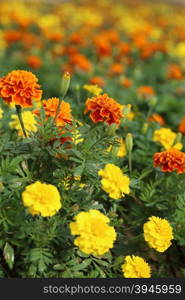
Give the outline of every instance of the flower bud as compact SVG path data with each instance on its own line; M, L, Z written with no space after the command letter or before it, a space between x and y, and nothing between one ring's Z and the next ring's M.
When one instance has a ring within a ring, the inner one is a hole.
M142 130L141 130L144 135L147 131L148 129L148 123L146 121L143 125Z
M124 105L123 110L123 115L126 116L130 113L131 109L131 104L126 104L128 105Z
M70 82L70 76L69 72L65 72L63 76L61 84L61 88L62 98L64 98L69 88Z
M149 99L149 105L153 107L155 107L155 106L157 103L157 98L155 97L153 97Z
M182 139L182 133L178 132L180 133L177 133L174 143L174 144L179 143L181 143Z
M131 133L128 133L125 140L127 152L132 152L133 144L133 137Z

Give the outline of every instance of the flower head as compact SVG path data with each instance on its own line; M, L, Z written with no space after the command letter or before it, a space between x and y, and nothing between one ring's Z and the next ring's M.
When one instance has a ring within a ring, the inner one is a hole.
M118 143L118 145L110 145L107 150L108 152L112 152L111 151L115 153L117 157L121 157L119 158L126 156L127 152L126 150L126 146L124 140L121 138L117 138L116 140Z
M118 102L111 98L109 98L107 94L103 94L92 98L87 99L85 113L86 113L91 110L90 116L91 120L95 123L100 122L105 122L109 125L115 123L119 125L120 124L120 120L123 116L122 109L122 107Z
M161 128L156 130L155 131L153 137L153 141L158 142L166 149L170 149L173 145L177 135L175 134L177 133L173 132L170 128Z
M130 180L128 176L123 174L120 168L116 166L113 164L106 164L105 168L100 170L98 173L98 175L102 177L101 181L102 187L103 190L108 193L111 198L116 199L120 199L120 198L125 196L125 194L129 194L130 190L129 188Z
M177 171L177 173L184 173L185 171L185 153L182 152L177 149L173 148L163 152L159 152L155 153L153 159L154 163L154 167L158 167L159 166L163 172L170 172Z
M66 125L67 124L71 124L72 122L71 108L69 103L62 101L60 107L60 109L58 115L56 119L56 125L62 127ZM59 99L57 98L50 98L47 100L43 100L42 102L45 113L47 119L50 117L55 118L57 111L59 103ZM37 110L36 109L35 114L39 115L41 111Z
M181 122L178 129L181 133L185 134L185 116L181 121Z
M147 262L141 257L132 255L133 256L126 256L125 258L125 262L122 266L122 270L125 278L150 278L151 276L151 269Z
M55 215L59 210L62 206L61 204L60 195L57 188L53 185L39 182L40 181L36 181L36 182L26 187L22 194L22 198L24 206L28 208L29 212L33 215L40 215L43 217L47 217Z
M31 111L23 111L22 113L22 117L25 129L25 130L29 132L30 131L35 132L37 131L36 122L34 115ZM12 121L9 123L10 127L16 129L18 132L18 136L24 137L24 134L22 130L18 116L16 114L12 114L11 117Z
M21 70L14 70L5 76L1 78L0 79L0 95L3 99L3 100L9 104L13 103L12 102L16 105L20 105L22 107L31 107L34 100L35 101L40 101L42 95L42 91L40 90L40 86L37 82L38 80L36 76L32 73L27 71Z
M74 244L80 248L80 250L87 254L102 255L106 253L109 249L113 247L113 244L116 239L116 233L114 227L109 226L108 223L110 222L109 218L102 214L100 211L91 209L87 212L81 212L74 218L76 222L71 222L70 225L71 234L79 236L74 240Z
M142 86L138 88L137 91L138 95L147 100L148 99L149 99L155 95L156 94L153 88L149 86Z
M164 125L165 123L165 121L162 116L156 113L152 114L150 117L149 115L148 121L151 122L155 122L161 125Z
M170 246L171 245L171 241L173 238L173 232L172 228L170 224L166 219L162 219L158 217L153 216L148 219L150 220L146 222L143 227L144 233L144 237L145 241L149 244L149 246L159 252L163 252L167 250Z

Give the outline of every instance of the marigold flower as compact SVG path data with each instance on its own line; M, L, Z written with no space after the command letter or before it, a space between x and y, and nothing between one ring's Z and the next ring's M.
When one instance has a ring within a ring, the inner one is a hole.
M185 153L182 152L177 149L173 148L172 148L168 150L167 151L155 153L154 157L153 158L154 163L154 167L158 167L159 166L163 172L170 172L177 171L177 173L184 173L185 171Z
M149 218L149 220L143 226L144 233L144 237L145 241L149 244L149 246L159 252L163 252L167 250L170 246L171 245L171 241L173 238L173 232L172 228L170 224L166 219L162 219L158 217L153 216Z
M90 62L87 58L87 57L81 54L77 53L76 53L72 55L71 56L69 62L70 64L79 68L84 71L88 71L87 72L91 70L92 66Z
M99 87L103 87L105 84L105 82L103 78L98 76L94 76L96 77L92 77L90 80L90 83L96 85L101 86Z
M125 78L121 81L121 85L126 88L130 88L133 84L132 80L128 79L129 78Z
M178 129L181 133L185 134L185 116L181 121L181 122Z
M122 106L116 101L108 96L107 94L103 94L92 98L88 98L86 102L86 106L85 113L89 112L87 111L92 111L90 115L91 120L95 123L100 122L104 122L108 123L108 125L115 123L119 125L120 124L120 120L123 116L122 110Z
M83 88L91 93L96 96L98 96L100 93L101 95L102 89L96 85L87 85L87 84L83 86Z
M27 58L27 63L30 67L34 69L38 69L42 66L42 62L40 58L38 56L32 55Z
M126 150L126 146L124 140L121 138L119 138L117 139L118 145L112 146L114 145L110 145L107 150L109 152L115 152L116 156L121 158L126 156L127 152Z
M70 225L71 234L79 236L74 240L74 244L79 247L81 251L87 254L102 255L106 253L109 249L113 247L113 244L116 239L116 233L114 227L107 225L110 221L108 217L107 217L99 211L90 209L88 212L81 212L74 218L75 222L71 222Z
M150 278L151 276L151 269L148 263L141 257L132 255L133 256L126 256L125 258L125 262L122 266L122 270L125 278Z
M110 68L110 74L113 75L117 75L121 74L124 70L123 66L119 63L113 63Z
M142 97L147 100L148 99L149 99L156 94L153 88L149 86L142 86L138 88L137 91L138 95Z
M113 164L106 164L104 169L99 170L98 175L102 177L101 181L102 187L103 190L108 193L111 198L116 199L120 199L120 198L125 196L125 194L129 194L130 190L129 188L130 180L128 176L123 174L120 168L116 166Z
M174 132L169 128L161 128L156 130L155 129L153 137L153 141L158 142L167 150L171 148L173 146L174 148L178 148L180 150L182 149L182 145L183 144L179 143L175 145L174 144L177 134Z
M53 185L39 182L40 181L36 181L36 182L26 187L22 194L22 198L24 206L28 208L29 212L33 215L40 215L43 217L47 217L55 215L59 210L62 206L61 202L60 195L57 188Z
M27 133L29 133L29 131L35 132L37 131L36 122L34 115L31 111L23 111L22 113L22 117L24 125L24 127ZM24 132L23 134L22 128L20 124L20 122L17 114L12 114L11 117L12 121L9 124L10 127L16 129L18 132L18 136L24 137Z
M180 67L178 66L180 65L175 64L171 64L169 67L167 74L167 78L172 79L181 80L183 77L183 73Z
M71 110L70 104L62 100L60 107L60 109L58 115L56 119L56 125L59 126L63 127L64 126L67 124L71 124L72 123L72 119ZM57 111L57 110L59 103L59 99L57 98L50 98L47 100L43 100L42 102L45 113L47 119L50 117L55 118ZM35 110L35 114L40 115L40 111L39 110Z
M162 116L156 113L152 114L148 119L148 121L153 122L151 121L156 122L159 124L162 125L166 124L165 123L165 121Z
M31 107L33 101L40 101L42 95L42 91L40 90L40 86L37 82L38 80L36 76L32 73L27 71L21 70L14 70L5 76L1 78L0 79L0 95L3 99L3 100L9 104L13 102L15 105L19 105L22 107Z

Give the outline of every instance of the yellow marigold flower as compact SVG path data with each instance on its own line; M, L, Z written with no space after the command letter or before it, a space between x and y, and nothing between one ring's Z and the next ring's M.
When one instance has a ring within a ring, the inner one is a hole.
M87 254L102 255L106 253L109 249L113 247L113 244L116 239L116 233L114 227L109 226L108 223L110 222L109 218L104 215L100 211L91 209L87 212L81 212L74 218L75 222L71 222L70 225L71 234L79 236L74 240L74 244L79 247L81 251Z
M0 106L0 119L1 119L3 115L3 111Z
M113 164L106 164L105 168L100 170L98 173L99 176L102 176L101 182L102 186L102 189L109 194L110 197L114 199L120 199L120 198L125 196L125 194L129 194L130 190L129 188L130 180L128 176L123 174L120 168L116 166Z
M143 227L144 233L144 237L145 241L149 244L149 246L159 252L163 252L169 248L171 244L171 240L173 239L173 231L171 226L167 220L166 219L162 219L158 217L154 216L150 217L148 222L145 223Z
M83 88L91 93L96 96L99 96L97 95L101 94L102 90L99 86L98 88L98 85L87 85L87 84L83 86Z
M31 111L26 111L22 112L22 117L25 129L29 134L29 131L35 132L37 131L36 122L34 115ZM16 114L12 114L11 116L12 120L9 124L10 127L17 130L18 132L18 136L23 137L24 137L24 135L22 129L18 116Z
M125 258L125 262L122 266L122 270L125 278L150 278L151 276L151 269L148 263L141 257L132 255L133 256L126 256Z
M114 145L110 145L107 150L109 152L113 151L112 152L116 151L115 152L116 156L121 158L125 156L126 156L127 152L126 150L126 146L124 140L121 138L119 138L117 139L118 145L112 146Z
M33 215L40 215L43 217L47 217L55 215L59 210L62 207L61 202L60 195L58 190L54 185L43 183L36 181L36 182L26 187L22 194L22 198L24 206L28 208L29 212Z
M153 137L153 141L158 142L167 150L173 147L174 147L180 150L182 149L182 145L183 144L179 143L176 145L174 145L174 144L177 134L170 129L168 128L161 128L156 130L155 129Z

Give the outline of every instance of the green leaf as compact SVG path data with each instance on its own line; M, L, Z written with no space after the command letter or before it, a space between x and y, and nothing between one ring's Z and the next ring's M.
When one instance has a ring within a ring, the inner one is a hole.
M83 270L84 269L90 265L92 261L91 259L87 259L85 260L81 263L77 265L76 265L70 269L73 271Z
M15 257L14 252L14 250L11 245L7 242L6 242L3 253L5 260L11 270L13 269L14 261Z

